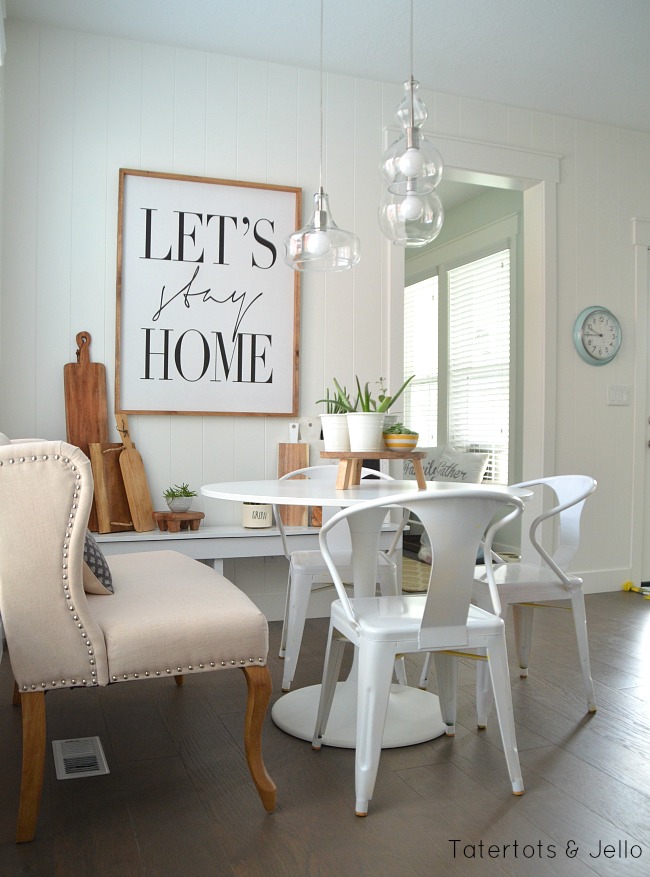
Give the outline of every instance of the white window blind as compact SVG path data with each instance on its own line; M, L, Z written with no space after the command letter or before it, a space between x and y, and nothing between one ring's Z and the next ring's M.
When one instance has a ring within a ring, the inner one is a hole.
M424 447L436 446L437 442L438 398L438 276L433 276L405 288L404 325L404 370L405 378L415 374L415 378L407 388L404 404L404 421L411 428L420 433L419 444Z
M504 483L508 481L509 414L510 408L510 255L507 249L450 270L448 276L449 298L449 441L458 448L490 453L489 467L484 480Z
M485 482L508 483L510 399L510 250L503 250L442 272L440 282L437 275L405 288L404 359L404 376L417 375L405 392L404 412L406 424L420 433L419 445L425 447L449 443L462 450L490 453ZM447 291L448 326L439 326L439 295ZM449 332L442 350L448 350L447 361L438 365L439 331ZM440 413L447 411L446 422L440 422Z

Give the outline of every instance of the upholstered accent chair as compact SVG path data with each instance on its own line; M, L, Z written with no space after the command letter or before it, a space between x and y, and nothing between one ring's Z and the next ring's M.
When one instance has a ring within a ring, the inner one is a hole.
M272 690L267 662L268 622L247 596L221 575L205 565L173 550L113 556L108 563L113 592L101 586L105 569L92 572L84 559L88 518L94 491L90 462L79 449L61 441L0 445L0 608L15 685L14 702L22 708L23 762L16 842L32 841L36 831L46 754L45 696L52 689L70 688L79 691L117 683L151 681L170 676L180 685L187 674L239 669L245 674L248 694L244 727L244 744L249 770L266 811L275 807L276 788L265 768L261 746L262 728Z

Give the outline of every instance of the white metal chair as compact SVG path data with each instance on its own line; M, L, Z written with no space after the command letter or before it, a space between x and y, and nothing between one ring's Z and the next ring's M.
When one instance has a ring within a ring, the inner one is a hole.
M320 537L321 549L339 595L333 603L320 700L312 746L318 750L322 745L346 641L352 642L358 651L358 687L355 768L356 815L366 815L377 775L395 655L434 651L442 716L449 736L455 733L457 665L458 653L485 648L494 689L502 740L513 793L523 794L523 785L516 743L508 669L504 622L499 616L470 604L476 553L487 527L487 542L490 546L495 529L522 513L523 501L502 491L452 487L447 490L430 490L394 496L390 503L417 513L431 540L433 557L428 593L349 599L328 544L331 530L351 516L386 504L386 498L358 504L337 513L323 526ZM495 523L490 523L498 511L507 513Z
M245 594L214 570L176 551L148 552L111 556L108 565L98 549L91 560L105 580L103 584L83 560L88 538L86 529L93 496L93 483L90 462L78 448L58 440L0 446L0 607L15 684L14 703L22 709L23 761L16 842L32 841L37 824L46 755L45 697L50 690L75 689L75 696L85 697L84 690L116 683L144 682L172 676L180 686L185 675L234 669L244 671L248 692L242 739L250 772L265 809L273 810L277 791L264 766L261 748L262 727L273 686L267 665L268 627L265 617Z
M515 486L534 490L536 497L526 503L522 533L522 562L502 562L494 566L494 578L500 601L499 614L505 619L508 607L512 603L517 658L521 679L528 676L535 607L549 608L547 601L570 600L584 685L589 713L597 709L590 664L585 605L581 578L567 572L579 547L581 516L585 501L596 489L597 483L592 477L581 475L563 475L526 481ZM485 668L479 664L477 676L477 721L479 727L485 727L492 702L492 693ZM491 610L492 604L487 574L478 566L474 590L474 602ZM547 489L551 491L552 508L539 513ZM554 549L544 547L543 541L548 545L555 545ZM527 532L526 523L534 516ZM542 533L546 521L548 532Z
M334 586L320 550L290 551L278 507L274 506L274 515L282 540L285 555L289 561L289 568L286 600L279 655L284 660L282 686L283 691L289 691L295 674L302 641L310 596L313 591ZM406 520L405 516L399 524L390 548L378 553L377 575L382 594L398 594L397 570L393 556L400 541ZM343 579L347 582L352 582L351 549L350 533L347 527L340 527L333 535L332 547ZM336 482L338 467L334 465L320 465L298 469L284 475L280 480L302 477L324 480L332 484ZM361 478L375 477L386 480L392 480L390 475L374 469L362 468ZM404 661L396 662L396 675L400 684L406 684ZM323 508L323 522L333 515L336 509Z

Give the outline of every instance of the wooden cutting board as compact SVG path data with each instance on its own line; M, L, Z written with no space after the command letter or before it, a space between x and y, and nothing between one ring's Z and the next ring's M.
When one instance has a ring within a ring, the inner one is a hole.
M134 529L138 532L146 532L156 529L156 525L153 515L154 511L148 486L142 457L135 447L130 437L127 418L125 414L117 413L117 429L121 436L124 446L119 458L120 466Z
M64 364L64 388L67 441L78 447L89 457L89 442L108 442L108 416L105 366L100 363L91 363L90 358L91 335L87 332L80 332L76 336L77 348L76 352L77 362ZM90 530L97 531L98 523L95 504L93 501L88 526Z
M294 470L309 466L309 444L296 442L294 443L280 443L278 447L278 476L280 477ZM301 506L279 506L279 513L283 523L287 526L306 526L308 519L308 508Z
M125 488L119 460L124 447L122 443L91 443L89 445L89 452L95 487L95 500L98 522L98 533L132 531L134 527Z

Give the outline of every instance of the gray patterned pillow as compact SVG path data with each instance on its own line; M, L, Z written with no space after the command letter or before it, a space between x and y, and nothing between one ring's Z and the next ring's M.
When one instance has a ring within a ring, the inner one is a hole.
M84 564L84 587L87 592L105 594L114 592L111 572L105 557L98 544L90 531L86 531L83 556Z

